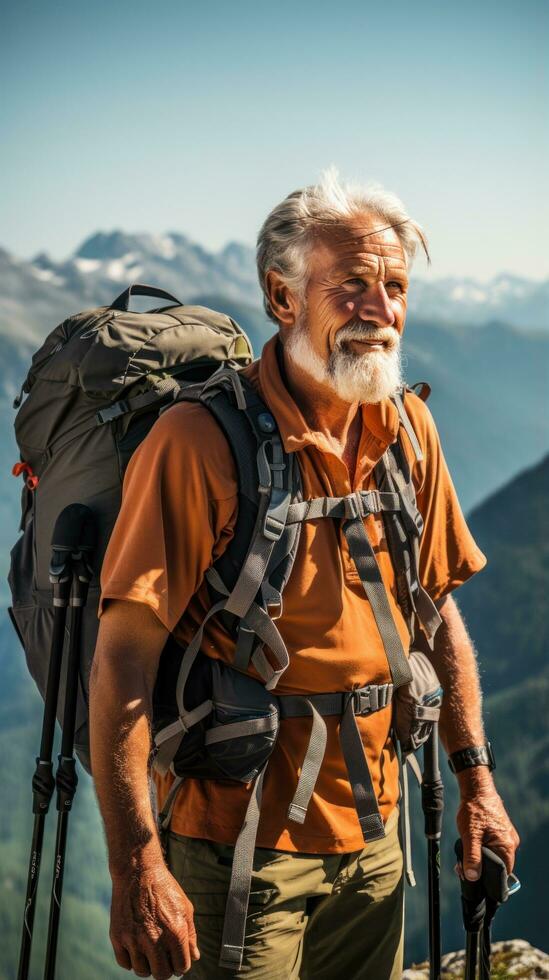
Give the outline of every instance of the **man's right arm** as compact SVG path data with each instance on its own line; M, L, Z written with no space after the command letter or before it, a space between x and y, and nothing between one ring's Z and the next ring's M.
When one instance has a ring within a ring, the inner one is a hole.
M147 605L138 602L110 599L102 613L90 680L90 735L93 776L106 834L113 893L111 912L111 939L118 964L139 974L162 978L186 972L198 956L192 906L165 863L150 801L148 769L151 745L152 695L161 653L168 635L166 628Z

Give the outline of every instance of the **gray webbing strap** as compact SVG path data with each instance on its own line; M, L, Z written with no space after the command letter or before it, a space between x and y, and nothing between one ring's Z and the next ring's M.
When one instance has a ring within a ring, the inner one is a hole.
M173 782L158 818L158 825L160 830L167 831L170 824L176 798L183 782L184 778L183 776L176 776Z
M419 580L419 541L416 537L413 541L413 558L416 572L417 590L414 600L417 616L428 641L430 648L433 649L434 639L435 635L442 621L440 614L435 604Z
M264 681L267 690L273 690L289 664L289 655L281 635L273 620L265 610L253 601L246 614L245 621L245 628L258 637L260 641L269 647L278 665L276 669L272 666L262 649L257 649L253 655L251 661ZM228 591L221 578L215 569L211 568L206 572L206 576L214 588L223 595L228 595ZM225 599L222 608L227 609Z
M183 655L176 685L176 699L180 717L155 735L155 747L154 766L161 775L166 773L176 753L183 735L191 726L199 721L211 711L212 703L208 700L190 711L186 711L184 701L185 686L191 669L201 646L205 626L209 619L224 608L225 602L224 598L212 606L188 645Z
M185 712L183 716L159 731L156 735L154 741L155 745L154 766L161 775L165 775L169 768L174 758L182 738L191 727L212 712L213 705L211 700L207 700L189 712Z
M292 504L288 507L286 522L287 525L324 518L347 518L357 516L366 516L384 511L398 511L400 507L400 499L397 493L369 490L371 491L360 491L341 497L319 497Z
M393 400L397 408L401 423L407 434L413 449L416 458L419 462L423 460L423 453L412 425L404 405L404 399L401 393L398 393L393 396Z
M267 716L228 724L209 729L205 734L204 741L206 745L244 736L257 734L263 732L278 730L278 713L274 712Z
M321 715L310 698L303 697L301 700L306 711L310 709L312 716L312 726L307 749L294 795L288 809L288 818L300 824L304 823L309 803L314 790L325 752L327 740L327 727Z
M383 821L378 806L377 800L362 741L354 713L352 692L349 692L347 704L342 716L339 733L340 743L351 785L356 810L365 843L383 838L385 834Z
M244 949L246 920L252 876L254 852L260 813L263 782L266 769L266 764L255 780L244 821L234 848L232 868L224 920L219 966L236 970L241 967Z
M313 713L313 724L306 754L296 790L288 811L289 818L300 823L304 822L309 804L316 782L325 751L327 735L327 730L321 716L342 715L350 702L353 714L366 715L386 707L392 700L393 684L369 685L351 692L340 692L315 694L308 697L297 695L279 695L280 713L281 718L302 717L308 713ZM371 782L368 771L365 776L363 770L368 768L363 749L355 761L356 772L366 786Z
M184 653L183 656L176 686L176 698L180 716L185 719L184 690L189 674L200 649L202 642L204 630L207 623L213 616L225 608L225 599L222 599L213 605L204 618L200 626L193 636Z
M371 607L376 623L383 642L394 686L399 687L412 681L412 673L403 648L402 642L391 612L386 591L376 559L362 520L363 519L359 517L344 523L343 528L349 547L350 552Z
M318 693L305 696L301 695L278 695L280 706L281 718L300 717L311 712L303 710L303 703L305 698L313 704L322 716L336 715L341 716L346 708L349 697L351 695L354 712L359 715L367 715L386 707L392 700L394 688L393 684L388 683L380 685L373 684L345 692L333 692Z
M411 835L409 809L409 791L407 766L405 756L401 760L401 781L402 785L401 802L402 837L404 868L406 879L408 883L411 887L415 887L416 882L412 864L411 847Z
M408 523L412 548L413 569L409 569L409 574L413 579L413 584L416 588L411 590L411 597L417 616L431 648L437 630L441 623L441 617L433 601L421 583L419 573L420 534L417 518L414 517L408 488L401 472L390 460L390 476L397 488L403 507L403 511L412 518Z
M289 664L289 654L278 628L268 614L258 604L253 603L247 613L246 618L247 625L256 633L260 640L268 646L277 661L278 669L273 668L262 649L257 649L252 657L252 662L264 681L268 691L274 690L280 678Z
M255 598L265 577L267 566L276 543L282 535L286 522L286 516L291 497L289 491L273 488L268 496L262 495L258 518L249 550L235 585L227 600L226 611L240 617L244 617Z
M402 785L402 803L400 815L402 824L403 853L405 873L408 884L413 888L416 884L415 874L413 870L409 805L409 790L408 767L411 769L419 785L422 785L422 776L416 756L412 753L404 754L400 753L400 765Z

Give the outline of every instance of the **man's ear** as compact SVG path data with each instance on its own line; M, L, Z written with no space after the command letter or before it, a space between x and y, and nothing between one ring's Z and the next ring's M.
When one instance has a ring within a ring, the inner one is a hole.
M285 283L279 273L274 270L269 270L266 275L265 286L271 308L275 317L283 327L292 327L295 323L297 319L299 311L299 305L297 299L290 289Z

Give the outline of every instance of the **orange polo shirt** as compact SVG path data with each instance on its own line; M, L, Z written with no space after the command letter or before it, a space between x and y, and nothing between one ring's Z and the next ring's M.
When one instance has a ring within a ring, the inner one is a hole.
M234 462L224 435L206 408L193 403L178 403L162 414L133 455L125 473L122 504L102 566L99 617L109 597L147 603L178 642L186 646L210 606L204 572L223 551L232 537L237 505L237 482ZM334 692L391 680L381 639L338 521L323 519L304 523L294 567L283 596L283 613L277 623L290 655L290 664L277 685L279 694ZM266 772L257 846L315 853L355 851L364 846L338 736L339 718L325 717L328 731L326 754L303 826L290 822L286 815L305 753L311 726L310 717L282 719L279 735ZM297 453L305 498L328 495L338 496L375 486L372 469L398 433L399 419L393 402L361 406L362 428L356 471L351 483L346 465L333 452L322 433L311 431L283 383L276 354L276 336L246 372L277 420L286 451ZM434 601L459 585L487 563L467 528L443 455L432 415L417 395L407 393L406 406L423 452L423 462L417 462L405 435L404 442L424 523L420 557L420 579ZM175 833L233 844L241 828L251 787L190 778L183 781L173 812L171 828ZM390 736L391 706L357 720L384 821L398 801L398 766ZM395 577L385 541L381 515L366 517L365 526L377 558L396 624L406 651L411 639L396 601ZM230 663L235 644L221 625L211 619L205 630L202 652ZM154 774L161 807L174 776Z

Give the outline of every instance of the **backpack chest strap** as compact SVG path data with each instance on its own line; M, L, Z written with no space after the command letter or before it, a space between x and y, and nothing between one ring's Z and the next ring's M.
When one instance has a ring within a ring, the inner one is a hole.
M399 511L401 507L399 493L381 492L377 490L355 492L342 497L319 497L289 505L286 518L286 524L301 523L305 521L326 518L347 518L364 517L385 511Z

